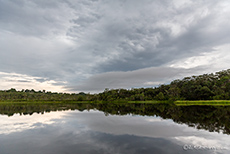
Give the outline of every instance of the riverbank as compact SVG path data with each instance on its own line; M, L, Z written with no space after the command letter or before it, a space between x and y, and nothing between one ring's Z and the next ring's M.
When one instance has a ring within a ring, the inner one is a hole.
M181 101L175 101L174 104L178 106L184 106L199 105L207 105L222 106L229 106L230 104L230 100L199 100L193 101L181 100L183 101L179 100Z
M169 101L159 101L155 100L147 101L128 101L124 100L106 101L19 101L13 100L15 101L0 101L0 104L69 104L86 103L120 103L137 104L160 104L164 103L169 104L174 104L178 106L184 106L199 105L203 105L228 106L230 105L230 100L201 100L191 101L187 100Z

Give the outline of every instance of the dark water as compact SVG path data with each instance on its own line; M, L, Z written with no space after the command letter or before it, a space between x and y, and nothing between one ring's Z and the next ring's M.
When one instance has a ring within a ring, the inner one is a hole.
M169 153L169 154L176 153L230 153L230 107L224 107L199 106L179 107L173 105L165 104L153 105L149 104L58 104L42 105L36 104L21 104L17 105L0 105L0 154L81 154L88 153L97 154L110 153L114 154L119 153L123 154L135 153L139 154L147 153L152 154Z

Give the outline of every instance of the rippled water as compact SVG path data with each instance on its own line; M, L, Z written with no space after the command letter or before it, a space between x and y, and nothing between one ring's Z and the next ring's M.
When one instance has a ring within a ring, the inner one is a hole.
M6 115L2 113L0 116L0 153L5 154L77 154L90 153L95 154L110 153L114 154L119 153L125 154L130 153L158 153L210 153L230 153L230 137L225 124L218 123L215 128L208 126L211 124L215 125L215 121L195 121L201 117L195 117L189 118L184 121L177 115L186 111L186 108L168 107L167 105L163 108L158 106L144 105L139 105L130 107L126 105L118 105L119 109L113 106L113 111L105 108L112 108L105 105L99 106L101 108L84 105L79 110L79 106L74 108L66 107L66 110L61 111L51 110L51 112L43 111L31 111L31 107L27 107L28 112L23 108L18 106L17 111L11 111L14 113ZM204 107L200 109L197 107L198 113L208 109L209 114L211 109L215 113L221 109ZM228 108L223 108L226 112L224 121L229 118L228 112ZM153 112L147 114L142 110L150 110ZM133 111L131 108L137 109L139 111ZM58 107L63 109L63 105ZM187 108L189 113L191 109ZM24 111L18 111L20 108ZM9 111L12 108L8 107ZM192 113L189 115L194 116Z

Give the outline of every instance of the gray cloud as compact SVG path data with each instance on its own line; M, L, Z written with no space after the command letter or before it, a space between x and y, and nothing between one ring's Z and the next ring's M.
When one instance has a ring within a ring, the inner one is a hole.
M124 72L118 71L120 72L114 72L102 73L91 77L87 80L83 82L83 83L76 86L70 86L66 87L71 89L70 90L74 91L74 90L78 91L97 92L103 91L106 88L112 89L117 88L132 88L147 87L151 87L158 86L165 83L169 83L174 79L179 79L185 76L193 74L194 75L199 73L203 73L207 68L200 67L191 69L176 68L162 67L150 67L152 68L148 68L132 71Z
M114 47L120 53L117 57L109 59L106 64L105 62L98 66L101 71L126 71L149 67L156 66L162 66L172 61L191 56L192 55L198 55L204 52L213 52L212 48L221 44L228 43L230 39L226 34L230 34L229 27L230 22L223 21L228 15L225 13L217 10L220 5L211 5L204 6L204 4L197 8L190 8L190 11L185 11L184 8L172 11L172 15L165 18L161 18L164 16L164 12L158 12L163 14L162 15L156 16L150 10L148 15L141 16L142 18L140 22L144 24L146 19L150 19L146 24L156 23L160 26L150 26L143 24L136 24L133 21L127 24L123 24L122 29L127 25L127 29L122 33L124 39L120 39ZM155 17L155 18L151 20L150 15ZM117 32L110 28L113 33ZM108 35L108 38L112 36L114 35ZM178 32L180 34L173 34ZM187 20L194 20L192 21L186 21Z
M70 87L84 82L86 87L82 86L82 90L86 89L90 89L87 82L94 82L95 78L113 78L107 74L111 74L114 76L147 69L158 68L166 68L173 63L177 63L188 58L218 51L220 46L228 45L230 41L230 23L228 19L230 13L228 8L230 4L227 0L219 1L215 0L211 1L206 0L202 1L168 1L170 0L157 1L143 0L145 1L131 0L123 1L91 0L54 0L50 1L40 0L36 1L24 0L13 1L13 0L6 1L0 0L0 44L0 72L13 72L38 77L44 78L44 81L53 80L64 86ZM134 87L136 82L126 84L122 77L116 81L121 83L108 84L110 87L118 85L122 87ZM165 82L170 80L170 73L163 78L153 82ZM153 74L147 75L138 83L138 87ZM102 89L99 85L95 85L91 90ZM214 61L218 64L221 63L221 59ZM178 69L177 74L184 70ZM193 69L194 73L201 71ZM156 74L157 70L151 70ZM139 80L137 78L132 81Z
M70 16L71 16L71 9L68 8L64 3L60 3L60 1L49 1L49 2L41 0L37 1L21 0L16 1L11 0L7 1L1 1L0 10L0 23L1 29L12 32L16 34L34 36L39 37L43 37L47 35L48 34L52 34L61 33L64 29L65 31L66 25L64 24L68 23L68 18L65 17Z

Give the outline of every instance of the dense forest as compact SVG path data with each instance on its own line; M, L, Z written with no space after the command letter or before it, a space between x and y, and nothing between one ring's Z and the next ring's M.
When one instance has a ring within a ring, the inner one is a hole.
M173 80L170 84L166 85L161 85L158 87L147 88L127 89L105 89L104 92L97 94L88 94L81 92L77 94L73 93L72 94L66 93L53 93L48 91L42 90L43 91L27 90L29 89L18 91L12 87L10 90L4 90L0 91L0 100L44 100L48 100L55 101L53 100L61 101L65 100L82 101L114 101L118 100L125 101L134 101L157 100L168 100L172 101L177 100L230 100L230 69L222 71L218 72L209 74L205 74L197 76L186 77L181 80Z

